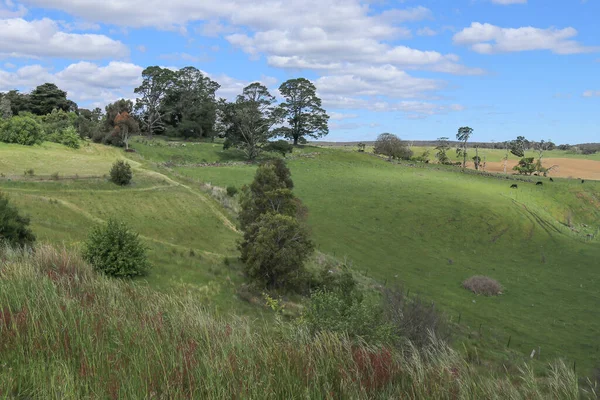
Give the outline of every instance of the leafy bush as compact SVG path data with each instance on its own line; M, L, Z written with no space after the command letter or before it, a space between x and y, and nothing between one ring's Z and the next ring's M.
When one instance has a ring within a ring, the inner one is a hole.
M0 129L0 142L12 143L31 146L37 144L41 144L44 139L44 133L42 127L34 118L27 116L16 116L6 121L2 125L2 129Z
M22 246L28 246L34 243L36 239L29 227L30 220L27 217L21 216L16 208L10 204L9 199L2 193L0 193L0 241L11 245Z
M392 326L395 337L407 339L414 345L418 347L424 347L430 343L431 333L438 339L446 341L449 336L449 327L445 319L435 308L433 304L427 303L421 297L409 298L402 288L398 288L385 289L383 293L383 306L385 318Z
M345 334L352 338L360 338L369 342L376 343L390 342L392 335L391 326L383 320L382 308L378 303L372 300L366 300L358 290L347 291L341 290L318 290L312 294L310 301L302 317L304 322L312 332L333 332Z
M236 187L232 186L228 186L226 189L227 194L229 197L233 197L238 193L238 189Z
M462 283L463 288L471 291L476 294L481 294L487 296L494 296L498 295L502 293L503 288L499 282L489 277L485 276L473 276Z
M265 148L265 150L279 153L284 157L285 157L287 153L292 153L293 149L293 145L288 142L289 141L283 140L276 140L278 141L270 142Z
M397 136L389 133L384 133L379 135L375 143L374 148L374 153L383 155L388 156L390 160L393 159L398 159L409 160L413 155L412 150L405 145Z
M76 149L80 148L80 137L76 130L73 126L69 126L63 130L55 132L46 136L46 140L57 143Z
M295 288L299 286L297 282L305 277L304 262L312 252L314 247L305 228L293 217L287 215L268 213L260 216L257 221L249 226L245 236L245 240L240 246L242 260L245 264L245 270L248 276L253 280L261 283L268 287Z
M28 176L31 177L35 175L35 173L33 169L31 168L24 170L24 176Z
M126 162L122 160L117 160L113 165L110 171L110 180L114 183L121 186L128 185L131 181L132 177L132 173L131 166Z
M93 228L89 235L84 247L83 258L91 264L95 270L116 277L129 277L146 275L151 267L146 255L146 248L141 242L138 234L131 231L125 223L110 219L106 224Z

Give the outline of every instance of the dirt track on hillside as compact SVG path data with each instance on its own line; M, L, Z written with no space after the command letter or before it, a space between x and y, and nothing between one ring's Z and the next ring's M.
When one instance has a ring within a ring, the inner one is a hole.
M548 176L578 179L576 178L595 180L600 180L600 161L578 159L562 158L550 158L542 160L544 167L550 167L554 165L558 165L558 168L554 169ZM487 162L485 169L488 172L504 172L504 166L503 162ZM516 165L515 160L509 160L507 164L507 173L513 174L512 167ZM473 163L469 163L469 168L474 168Z

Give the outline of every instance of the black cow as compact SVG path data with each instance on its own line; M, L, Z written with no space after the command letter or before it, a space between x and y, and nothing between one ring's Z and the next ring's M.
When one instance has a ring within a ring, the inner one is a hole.
M550 183L551 182L554 182L553 178L549 178Z
M539 181L535 184L538 186L544 185L543 184L543 182Z
M516 184L512 184L510 188L513 189L517 189L518 187L518 185Z
M582 184L586 181L582 179L581 182Z

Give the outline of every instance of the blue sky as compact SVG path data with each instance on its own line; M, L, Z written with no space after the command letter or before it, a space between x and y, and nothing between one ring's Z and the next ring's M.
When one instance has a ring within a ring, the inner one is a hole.
M55 82L82 106L102 106L119 98L134 98L133 88L138 86L142 69L150 64L176 68L191 65L200 69L223 86L217 95L232 99L250 82L261 81L276 95L278 86L287 79L302 76L313 80L331 118L329 140L372 140L381 132L393 132L403 139L430 140L442 136L453 137L460 126L468 125L474 128L473 141L503 141L522 135L533 140L550 139L558 143L600 142L600 0L410 0L398 1L376 0L207 0L197 1L175 0L0 0L0 92L16 88L26 91L44 82Z

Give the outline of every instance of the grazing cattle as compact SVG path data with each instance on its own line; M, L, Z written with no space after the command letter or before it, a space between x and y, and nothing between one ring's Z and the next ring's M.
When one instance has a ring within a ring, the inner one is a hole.
M582 184L586 181L582 179L581 182Z
M518 187L518 185L516 184L512 184L510 188L513 189L517 189Z
M539 181L535 184L539 186L543 185L543 182Z
M553 178L549 178L550 183L551 182L554 182Z

